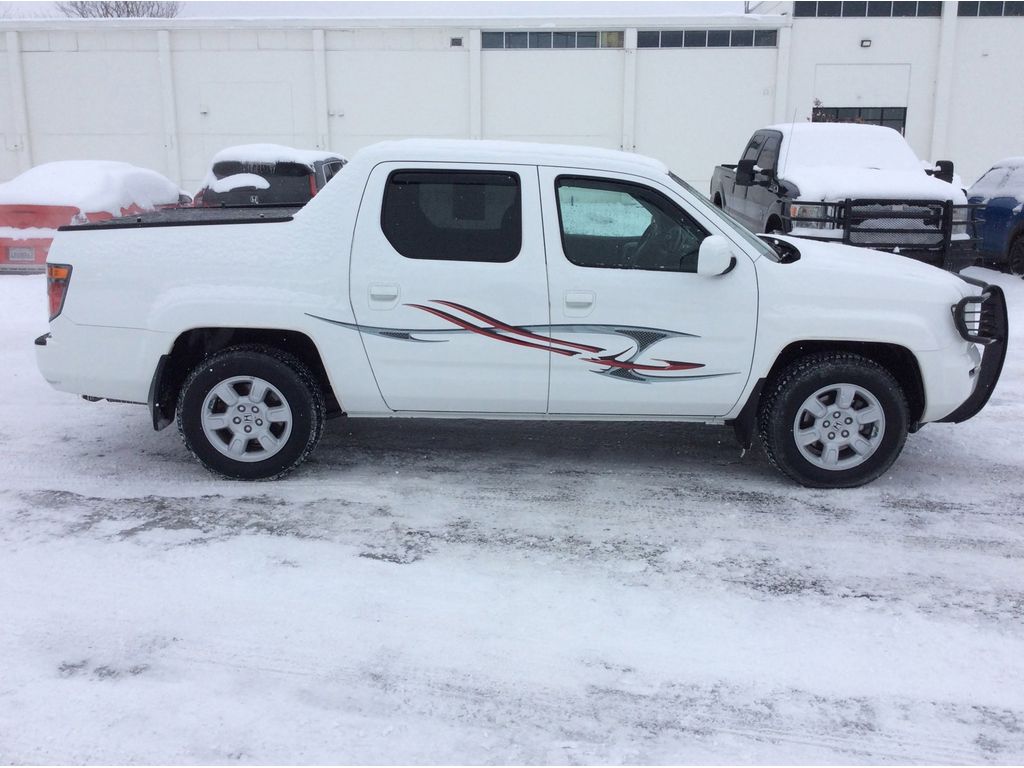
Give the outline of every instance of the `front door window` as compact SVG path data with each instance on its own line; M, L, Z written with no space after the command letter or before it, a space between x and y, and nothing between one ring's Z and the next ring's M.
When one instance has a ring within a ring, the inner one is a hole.
M688 215L659 193L645 186L625 182L575 177L560 177L556 184L563 249L568 260L579 266L612 269L636 269L681 272L696 272L698 247L709 233Z

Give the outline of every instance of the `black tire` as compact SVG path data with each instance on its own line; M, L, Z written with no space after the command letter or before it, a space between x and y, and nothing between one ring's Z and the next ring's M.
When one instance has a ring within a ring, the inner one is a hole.
M909 411L904 392L892 374L878 363L855 353L820 353L806 356L791 363L769 382L759 408L759 433L770 462L785 474L804 486L818 488L846 488L860 486L876 479L889 469L901 452L908 433ZM835 400L829 403L829 392L834 386L837 396L840 389L857 392L847 411ZM805 424L803 434L822 433L821 442L798 445L798 426ZM807 404L817 402L826 411L820 419L810 420ZM880 409L884 417L860 426L860 416L876 412L866 409ZM872 451L856 450L849 443L855 441L858 447L870 446ZM842 413L841 422L830 421L832 413ZM835 459L835 466L826 467L830 457ZM846 433L850 431L847 444L842 442ZM814 396L824 390L820 398Z
M290 472L303 462L316 446L322 434L326 413L324 397L314 375L306 365L291 355L271 347L256 345L243 345L229 348L211 355L192 370L181 388L177 404L177 423L184 442L191 454L211 472L229 479L262 480L276 479ZM256 438L238 432L245 427L263 432L274 447L265 450ZM242 405L229 406L230 395L219 397L214 391L226 383ZM229 425L215 431L213 419L236 421L252 419L252 424ZM256 402L248 398L257 381L269 386ZM241 454L245 460L225 454L237 440L242 443ZM273 421L268 416L272 410L285 412L280 421ZM247 393L245 379L252 379ZM272 450L265 459L260 456ZM245 412L236 414L234 408Z
M1024 276L1024 232L1015 238L1008 249L1007 260L1007 266L1010 273L1019 276Z

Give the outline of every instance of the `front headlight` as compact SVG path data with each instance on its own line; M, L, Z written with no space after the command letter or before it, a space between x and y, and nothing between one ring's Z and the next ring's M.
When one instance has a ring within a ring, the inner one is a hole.
M952 235L965 235L971 232L969 228L972 220L972 211L970 207L962 206L954 206L952 209Z
M794 227L814 229L834 229L834 206L823 204L801 204L790 204L790 215Z

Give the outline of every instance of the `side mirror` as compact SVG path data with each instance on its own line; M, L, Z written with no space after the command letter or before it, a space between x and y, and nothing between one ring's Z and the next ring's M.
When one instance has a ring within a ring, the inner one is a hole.
M755 161L751 159L741 159L736 167L735 174L735 181L738 186L750 186L753 184Z
M936 170L934 174L935 177L948 183L952 183L954 176L954 166L952 161L945 160L936 161Z
M720 235L711 235L702 240L698 253L697 274L707 276L718 276L729 272L736 264L731 243L724 237Z

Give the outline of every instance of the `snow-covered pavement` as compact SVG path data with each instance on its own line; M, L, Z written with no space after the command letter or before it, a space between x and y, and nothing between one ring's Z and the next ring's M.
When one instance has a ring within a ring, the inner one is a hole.
M301 470L284 482L251 484L215 480L189 458L175 431L152 432L145 408L84 401L49 389L35 368L32 339L46 330L43 277L0 275L0 763L759 762L1021 763L1024 759L1024 340L1024 281L985 270L970 271L1007 287L1014 338L1002 381L986 411L963 426L930 425L912 438L891 473L869 487L839 493L801 489L771 470L759 449L741 459L729 431L703 426L470 422L331 422L319 449Z

